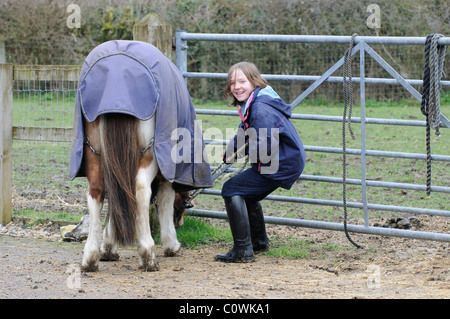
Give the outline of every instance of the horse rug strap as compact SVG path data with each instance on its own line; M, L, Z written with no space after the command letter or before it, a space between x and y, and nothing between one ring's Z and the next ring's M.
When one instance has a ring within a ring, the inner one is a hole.
M97 151L90 143L89 141L89 137L87 135L85 138L85 143L94 154L98 156L101 156L101 152ZM152 138L149 144L144 148L140 151L141 156L143 156L147 150L148 151L151 147L152 148L154 144L154 138Z

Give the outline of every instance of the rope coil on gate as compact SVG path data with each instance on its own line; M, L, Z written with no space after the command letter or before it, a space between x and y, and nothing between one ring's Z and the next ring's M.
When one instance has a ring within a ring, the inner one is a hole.
M430 134L431 128L434 129L437 137L439 140L440 134L439 128L441 123L440 100L440 94L441 86L440 81L444 72L443 69L444 64L446 47L437 43L439 39L444 36L441 34L431 34L427 36L424 49L425 57L423 83L423 88L421 106L421 113L426 116L426 137L427 159L427 170L426 193L429 196L431 192L431 149Z
M346 158L346 131L345 127L347 115L347 108L349 109L348 120L348 128L352 138L354 141L355 137L351 127L351 118L353 102L352 70L352 52L354 45L354 40L357 35L358 34L354 33L351 38L349 47L346 51L344 56L343 75L344 110L342 124L343 155L343 180L342 184L343 188L343 197L344 219L344 231L347 238L355 247L361 249L363 247L353 241L348 232L347 225L347 206L346 183L346 167L347 163Z

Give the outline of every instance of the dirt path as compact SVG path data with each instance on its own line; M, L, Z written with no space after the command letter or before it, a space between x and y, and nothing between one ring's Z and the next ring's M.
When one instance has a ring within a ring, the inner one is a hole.
M228 250L228 244L218 244L193 250L185 250L183 256L169 258L163 257L162 247L157 247L160 266L160 272L146 273L137 269L138 259L135 248L120 249L121 259L116 262L101 262L97 273L81 274L79 269L84 243L72 243L20 237L0 234L0 298L153 298L175 299L182 298L239 298L285 298L387 298L391 299L414 298L450 298L450 244L446 243L363 235L357 235L357 240L367 248L360 250L349 246L343 233L308 229L290 228L288 232L319 242L339 243L344 249L318 252L306 259L277 258L258 255L256 262L245 264L225 264L213 261L215 254ZM281 226L269 226L269 233L282 232Z

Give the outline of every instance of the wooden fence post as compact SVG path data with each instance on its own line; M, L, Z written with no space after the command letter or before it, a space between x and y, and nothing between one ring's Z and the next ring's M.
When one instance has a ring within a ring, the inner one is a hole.
M13 64L0 64L0 137L0 224L4 224L10 222L12 218L12 102L13 104L12 94Z
M0 64L2 64L6 63L6 52L5 41L0 37Z
M155 13L149 13L142 19L133 26L133 40L150 43L159 49L167 58L171 59L172 53L172 26L166 22ZM160 228L159 221L155 205L150 205L150 228L153 237L159 233Z
M149 13L142 19L133 26L133 38L134 40L146 42L151 44L158 48L167 58L171 59L172 53L172 26L166 22L160 17L155 13Z

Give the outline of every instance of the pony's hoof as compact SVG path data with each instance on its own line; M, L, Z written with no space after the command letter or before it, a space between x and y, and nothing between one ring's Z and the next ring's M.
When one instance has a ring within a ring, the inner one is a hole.
M98 271L98 265L96 264L89 264L87 265L82 265L81 267L81 271L84 272L94 272Z
M164 251L164 256L167 257L172 257L181 256L183 255L183 251L181 247L175 251L169 248L166 248Z
M159 263L156 261L152 262L154 263L142 265L138 268L146 272L151 272L158 271L160 270Z
M101 261L118 261L119 259L119 254L115 253L107 252L105 252L101 254L100 262Z

